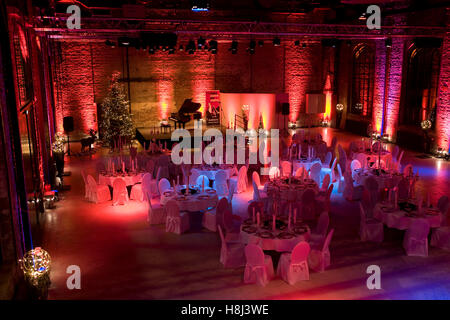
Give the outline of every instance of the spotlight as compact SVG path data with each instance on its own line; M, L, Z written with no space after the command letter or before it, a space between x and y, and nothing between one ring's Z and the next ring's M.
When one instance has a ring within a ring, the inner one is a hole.
M217 53L218 45L217 41L216 40L212 40L210 41L209 42L209 50L212 54L216 54Z
M392 40L391 38L387 38L385 41L385 46L388 48L392 47Z
M280 46L281 41L280 40L279 38L274 38L273 41L273 45L276 46Z
M264 43L264 41L263 40L259 40L258 42L258 46L261 47L263 47Z
M126 47L130 45L131 41L131 39L127 37L121 37L118 39L119 45L120 46L124 46Z
M251 40L248 49L247 47L247 51L251 54L254 54L255 52L256 42L253 40Z
M300 41L298 40L297 39L294 43L295 46L299 46L300 45Z
M238 43L237 41L232 41L231 47L229 48L229 52L230 50L232 54L236 54L237 53Z
M200 37L197 42L198 49L202 49L205 45L205 39L204 39L201 37Z

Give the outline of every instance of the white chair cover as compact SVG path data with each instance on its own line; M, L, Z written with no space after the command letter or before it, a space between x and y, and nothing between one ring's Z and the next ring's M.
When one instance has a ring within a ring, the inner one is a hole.
M360 235L361 241L371 241L381 243L384 238L384 231L382 222L375 219L368 219L362 203L359 203L360 209Z
M283 176L288 177L292 175L292 163L288 161L282 161L281 163L281 167Z
M336 177L335 172L337 162L337 158L334 158L334 159L330 168L323 168L322 166L321 173L323 175L329 174L331 178L331 182L335 182L336 181Z
M119 177L113 180L113 204L114 206L119 205L123 205L128 202L128 191L127 189L125 180Z
M218 196L227 196L228 194L227 174L227 172L223 170L219 170L215 175L214 188L216 191ZM205 186L207 186L206 182L205 181Z
M181 234L187 231L190 227L190 222L188 213L181 213L178 205L175 200L170 200L165 204L166 215L167 213L166 220L166 232L170 232L178 234Z
M411 223L408 229L405 234L403 242L403 246L408 256L421 256L425 257L428 256L428 236L430 228L428 221L425 219L414 219Z
M235 189L237 193L241 193L247 191L248 186L247 171L247 167L242 165L238 172L238 176L236 177L231 177L230 180L230 185L236 185Z
M91 198L90 197L89 190L88 180L87 182L86 174L84 170L81 170L81 174L83 179L85 190L84 198L87 199Z
M217 230L217 225L221 223L222 223L222 219L223 213L226 209L228 209L230 205L229 204L228 199L224 198L221 198L218 202L215 208L214 208L203 213L202 220L202 226L207 229L211 231L216 232Z
M280 176L280 171L278 167L271 167L269 170L269 177L272 181L275 178Z
M337 176L338 182L338 188L337 192L340 193L344 192L345 185L345 181L343 176L340 164L337 164L338 174L338 178Z
M304 166L300 166L299 169L298 167L295 173L295 177L301 177L305 175L305 172L306 170Z
M313 247L309 255L308 260L308 264L310 268L317 272L323 272L330 264L330 254L329 247L334 232L333 228L328 234L322 246Z
M364 187L359 185L355 185L350 172L348 172L344 174L344 193L343 191L344 198L350 201L359 200L362 198L362 194L364 189Z
M205 175L202 175L198 176L195 184L201 189L203 184L205 189L209 188L209 178Z
M274 274L272 259L270 256L264 254L262 250L259 246L252 244L248 244L245 248L246 265L244 272L244 283L256 283L262 286L265 286L273 278Z
M282 279L291 285L293 285L299 281L305 280L309 280L308 256L310 251L310 247L308 243L304 241L300 241L294 248L291 253L283 253L281 256L278 264L277 273Z
M319 186L320 184L320 179L322 166L321 163L317 162L313 164L310 169L310 178L314 180Z
M316 228L313 233L311 233L310 237L310 241L318 245L323 243L325 239L328 230L329 222L329 216L327 211L325 211L320 214Z
M167 178L161 178L163 179L159 180L158 187L159 194L162 195L166 190L170 189L171 186L169 180L165 179Z
M320 191L322 193L326 193L330 184L331 180L330 175L328 174L326 174L322 182L322 185Z
M245 266L245 257L244 248L243 244L234 242L227 242L224 236L221 226L219 224L218 228L221 240L221 246L220 261L225 268L236 268L240 267Z
M88 175L86 179L87 179L88 187L88 201L90 201L96 203L100 203L111 200L111 196L110 191L108 186L104 185L97 185L97 184L94 178L90 175Z
M356 160L352 160L351 163L350 167L352 172L352 177L354 180L354 177L357 172L354 170L361 169L362 167L362 163L361 165L360 161L355 159Z
M151 194L147 191L146 193L147 193L144 197L146 200L148 204L148 221L150 225L154 225L163 224L166 222L166 212L165 208L161 206L161 204L151 204L152 198Z
M329 150L329 152L327 152L323 162L323 167L326 168L330 168L332 158L332 154Z

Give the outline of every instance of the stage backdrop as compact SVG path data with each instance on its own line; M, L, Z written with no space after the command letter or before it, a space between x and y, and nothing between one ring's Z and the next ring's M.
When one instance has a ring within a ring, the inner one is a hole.
M287 94L259 93L226 93L220 92L220 101L222 108L222 125L228 127L234 128L234 124L235 120L234 115L243 115L243 112L246 112L248 120L248 128L258 129L261 115L264 129L279 128L279 123L282 123L281 115L276 113L277 105L287 100Z

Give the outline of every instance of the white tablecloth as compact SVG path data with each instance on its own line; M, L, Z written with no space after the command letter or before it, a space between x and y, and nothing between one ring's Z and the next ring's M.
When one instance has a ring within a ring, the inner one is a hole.
M282 200L285 201L300 201L304 191L308 189L313 189L317 194L319 189L318 185L314 180L308 179L302 183L298 183L291 182L290 185L285 183L283 179L279 179L270 182L265 185L265 190L267 193L269 198Z
M257 232L262 231L272 231L260 228L256 233L248 233L242 230L243 225L240 232L240 239L241 243L246 244L255 244L259 246L264 250L273 250L279 252L291 252L298 243L302 241L309 241L310 237L310 231L309 227L305 226L307 228L307 232L302 234L295 234L294 238L286 239L280 239L276 237L279 233L284 231L277 230L274 232L275 238L263 238L257 235Z
M441 223L442 215L436 211L437 214L432 215L426 214L422 216L410 217L406 216L406 212L399 209L394 209L391 213L390 205L377 204L374 209L374 218L380 221L388 227L397 229L402 230L407 230L414 219L425 218L429 222L430 228L435 228L440 227ZM422 209L426 212L428 212L426 208ZM387 207L389 209L383 209Z
M99 184L102 185L108 185L112 187L113 183L116 178L122 178L125 182L127 186L131 186L142 181L142 176L143 178L144 173L137 173L139 174L131 175L126 175L124 176L120 175L114 176L110 176L102 174L99 175Z
M180 208L180 211L184 211L195 212L199 211L206 210L211 207L215 207L218 201L218 197L216 193L212 194L206 192L200 192L194 195L187 195L183 200L179 194L175 192L171 188L171 193L165 192L161 195L161 205L165 205L169 200L175 200L178 204Z
M294 160L293 163L293 173L291 174L295 175L296 170L302 166L307 170L309 170L313 164L320 161L319 159L314 159L316 160L309 160L311 161L305 160Z
M227 174L227 179L229 179L235 174L235 170L234 168L216 169L206 169L196 168L200 174L201 175L205 175L210 180L215 180L215 176L219 170L224 170Z
M354 153L353 155L353 159L357 159L357 157L361 154L363 155L367 162L368 163L367 165L368 167L370 162L375 162L374 166L377 166L378 164L378 153L366 152L360 152L358 153ZM380 157L386 164L387 162L387 160L391 157L391 153L388 151L382 151ZM369 161L367 161L368 157L369 159Z
M388 180L392 179L395 187L402 178L402 176L398 174L395 174L391 176L390 174L383 174L377 175L372 172L365 170L357 170L354 175L353 177L356 183L360 185L364 185L366 179L370 177L372 177L377 181L379 189L380 190L384 189Z

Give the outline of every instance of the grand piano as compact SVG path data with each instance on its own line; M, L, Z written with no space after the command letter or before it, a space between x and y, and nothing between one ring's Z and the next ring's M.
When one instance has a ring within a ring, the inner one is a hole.
M177 124L179 128L185 128L185 124L192 120L192 119L196 120L200 120L202 117L202 113L197 111L202 105L199 103L192 102L192 99L185 99L182 105L176 113L171 113L169 120L174 121L174 128L177 129Z

